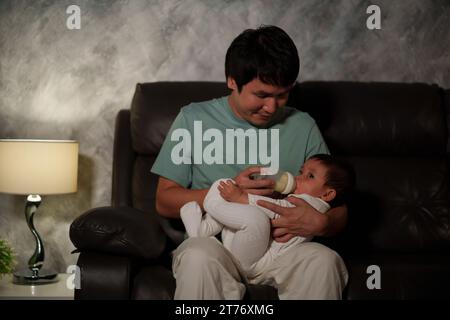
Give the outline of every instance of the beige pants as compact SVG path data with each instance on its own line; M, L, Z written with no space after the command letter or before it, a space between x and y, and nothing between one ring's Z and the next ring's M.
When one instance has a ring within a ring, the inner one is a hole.
M176 281L175 299L232 299L237 300L243 298L245 291L245 282L256 284L268 284L277 288L280 299L341 299L343 290L348 280L348 274L344 262L336 252L318 243L312 242L300 243L290 248L263 270L259 270L252 278L246 279L238 262L226 248L214 237L207 238L190 238L184 241L174 252L172 267Z

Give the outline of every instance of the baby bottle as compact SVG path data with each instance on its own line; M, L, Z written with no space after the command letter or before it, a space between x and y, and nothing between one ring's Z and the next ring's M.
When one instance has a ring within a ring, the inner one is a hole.
M255 179L269 179L275 182L275 186L274 190L282 194L289 194L291 193L295 190L296 186L295 179L293 175L289 172L287 171L280 171L276 174L264 174L264 170L261 170L261 174L257 174L253 175L254 180Z

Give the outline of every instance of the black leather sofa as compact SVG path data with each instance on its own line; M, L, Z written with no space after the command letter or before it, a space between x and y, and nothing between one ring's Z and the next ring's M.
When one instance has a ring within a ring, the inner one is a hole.
M296 86L291 93L289 104L309 113L315 118L332 153L347 160L354 165L357 178L356 190L349 202L349 221L345 230L336 237L314 239L336 249L345 260L350 276L344 295L345 299L450 299L450 204L449 181L449 123L450 92L435 85L411 83L304 82ZM70 238L80 254L78 262L81 272L81 288L75 291L75 299L172 299L176 282L172 277L170 252L183 240L183 227L180 220L170 220L157 216L155 209L155 193L158 177L149 172L168 130L180 107L194 101L200 101L229 94L224 83L204 82L158 82L138 84L130 109L122 110L117 114L114 143L112 195L111 207L95 208L79 216L71 225ZM250 286L244 299L268 299L277 298L276 290L267 286ZM378 266L379 273L373 271L370 266ZM370 287L378 280L379 289Z

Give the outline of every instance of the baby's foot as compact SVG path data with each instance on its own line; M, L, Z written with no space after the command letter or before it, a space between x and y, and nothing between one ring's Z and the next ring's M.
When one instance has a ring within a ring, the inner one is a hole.
M201 208L196 201L192 201L185 204L180 210L180 215L185 227L187 233L189 237L198 237L199 229L202 217L202 212Z

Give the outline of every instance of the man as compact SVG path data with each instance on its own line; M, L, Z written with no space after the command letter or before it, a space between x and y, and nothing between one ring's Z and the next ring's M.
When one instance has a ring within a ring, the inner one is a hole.
M195 131L213 129L227 137L230 129L255 130L277 134L279 141L269 144L271 149L277 144L279 169L297 173L306 159L313 154L329 152L313 119L307 114L285 106L291 89L295 83L299 72L299 59L297 50L291 38L280 28L272 26L246 30L234 39L226 54L225 71L228 86L232 91L229 96L189 105L182 109L172 125L151 172L160 175L156 198L157 212L165 217L180 218L180 207L193 200L202 205L211 183L220 178L234 178L237 184L249 193L270 196L273 192L273 182L267 179L253 180L250 176L260 172L260 166L250 166L255 146L249 143L235 152L228 150L225 140L221 141L224 146L210 153L216 161L194 159L206 142L193 138ZM173 268L176 285L175 299L243 299L246 282L268 284L277 288L280 299L340 299L347 280L347 271L343 262L336 252L318 243L310 242L291 248L271 265L251 279L245 279L237 262L220 242L212 238L188 238L174 251ZM259 204L278 213L281 217L272 221L274 241L286 242L295 236L328 236L337 233L346 225L347 207L337 207L323 215L299 199L288 199L297 207L285 209L261 200ZM191 132L191 140L182 142L180 149L179 132ZM242 155L246 156L246 162L235 160ZM174 161L176 154L182 158ZM259 141L259 148L266 146ZM264 164L260 158L258 164Z

